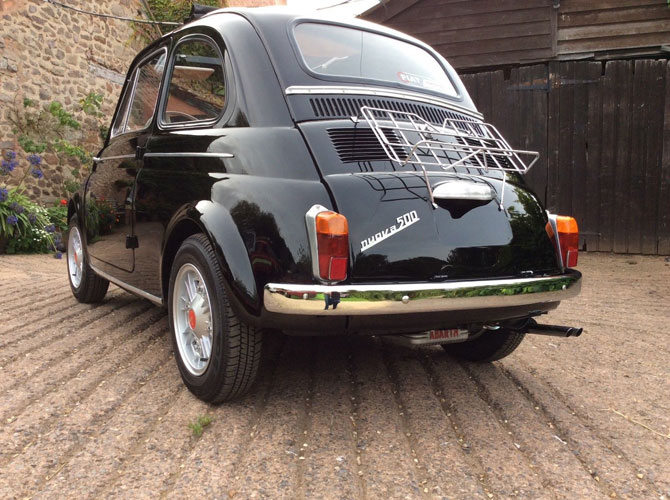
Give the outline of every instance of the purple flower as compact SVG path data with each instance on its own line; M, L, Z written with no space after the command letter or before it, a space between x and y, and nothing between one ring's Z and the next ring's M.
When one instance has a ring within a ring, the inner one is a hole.
M6 174L13 171L17 165L17 162L13 160L2 160L0 163L0 169L2 173Z
M62 253L61 251L56 251L54 255L55 258L57 259L61 259L63 254Z
M9 206L15 213L20 214L24 212L24 207L19 204L16 202L11 202Z
M62 233L58 232L54 234L53 238L54 244L58 245L61 242L62 238L61 234Z
M29 163L34 166L38 166L42 163L42 159L40 155L34 153L30 155L29 154L28 159Z
M4 202L8 197L8 190L5 188L0 188L0 202Z
M46 226L45 225L44 229L46 232L51 233L55 232L55 228L56 229L54 224L50 224Z
M6 220L7 224L11 225L12 226L16 225L18 222L18 217L15 215L9 215Z
M36 178L37 179L41 179L44 177L43 173L40 168L33 167L32 171L31 172L32 176Z
M36 215L32 213L31 212L28 216L28 219L31 224L34 224L36 221Z
M9 151L5 153L4 158L0 163L0 170L3 174L7 174L11 172L18 166L18 162L16 160L16 153L13 151Z

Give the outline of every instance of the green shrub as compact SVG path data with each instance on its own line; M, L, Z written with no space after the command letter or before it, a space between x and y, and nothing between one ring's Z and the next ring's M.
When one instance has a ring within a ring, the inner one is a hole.
M23 181L27 175L32 175L37 178L42 178L41 163L41 157L34 153L28 156L29 167L17 186L13 187L0 186L0 252L15 253L42 253L54 250L56 258L62 257L63 246L61 232L64 228L65 223L62 215L62 209L50 211L30 199L25 193ZM20 164L15 151L8 151L2 158L0 165L0 175L7 176Z
M61 242L61 235L46 209L31 200L18 188L9 188L5 201L0 201L0 235L6 242L5 252L10 253L43 253L58 249Z
M60 194L67 197L78 190L82 179L87 174L92 158L89 148L98 148L98 144L85 143L91 125L87 122L80 123L73 112L66 110L60 102L55 101L44 107L30 99L24 98L21 106L9 111L9 118L14 126L13 131L25 157L20 159L15 151L6 151L0 159L0 253L27 253L53 251L58 259L64 250L61 233L67 230L67 200L61 200L61 204L54 207L45 208L32 201L25 194L25 181L28 175L41 180L44 176L43 154L56 163L49 166L53 169L59 166L66 176L61 176ZM106 127L101 123L105 117L101 109L103 98L102 94L90 93L78 102L81 112L95 119L94 131L106 134ZM19 178L15 177L17 168L22 160L28 164ZM4 176L8 182L2 182Z
M67 213L68 209L67 204L67 200L63 199L59 204L52 207L47 207L46 210L51 223L55 224L57 230L63 232L67 231Z

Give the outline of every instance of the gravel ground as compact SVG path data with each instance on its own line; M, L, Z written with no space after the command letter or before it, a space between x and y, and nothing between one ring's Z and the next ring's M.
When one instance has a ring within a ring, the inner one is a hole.
M533 498L619 498L670 499L670 350L666 328L670 303L670 264L664 258L582 254L579 267L585 275L583 294L549 315L545 322L585 327L585 333L578 339L528 336L517 351L504 361L484 366L458 362L445 355L439 347L412 349L391 345L374 338L266 338L266 357L254 389L243 399L214 408L198 401L183 387L171 352L165 311L112 286L102 305L79 305L71 295L66 281L65 262L44 256L0 256L0 498L285 498L296 499L319 498ZM204 415L212 420L198 439L188 426Z

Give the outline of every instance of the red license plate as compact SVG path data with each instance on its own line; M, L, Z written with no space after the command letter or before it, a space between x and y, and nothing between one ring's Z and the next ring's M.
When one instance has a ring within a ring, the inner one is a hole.
M468 333L467 330L451 329L442 329L438 330L432 330L429 332L430 336L430 340L438 340L455 339L465 337L467 337Z

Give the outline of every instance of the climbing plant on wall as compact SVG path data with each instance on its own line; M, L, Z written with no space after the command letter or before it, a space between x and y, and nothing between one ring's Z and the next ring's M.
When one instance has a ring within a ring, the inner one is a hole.
M143 8L146 18L160 22L182 22L189 14L193 3L210 6L219 7L226 7L226 0L145 0ZM155 25L135 24L134 29L137 37L145 43L149 43L158 37L174 29L174 26L166 25Z

